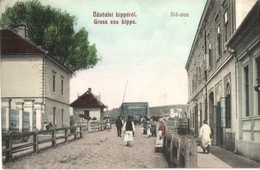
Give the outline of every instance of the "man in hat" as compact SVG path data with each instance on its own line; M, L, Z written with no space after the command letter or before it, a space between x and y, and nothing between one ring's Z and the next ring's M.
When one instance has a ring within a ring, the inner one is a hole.
M211 145L211 137L210 139L211 133L211 129L208 124L206 119L205 121L204 119L204 124L201 126L199 134L199 138L201 139L201 146L203 150L204 154L206 150L208 154L209 153L209 149Z
M119 115L118 118L116 121L117 133L118 137L121 137L121 133L123 124L121 119Z

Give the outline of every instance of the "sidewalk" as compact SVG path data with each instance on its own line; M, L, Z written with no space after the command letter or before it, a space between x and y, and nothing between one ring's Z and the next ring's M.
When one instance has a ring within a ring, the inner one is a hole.
M216 146L212 146L210 149L210 153L208 154L203 153L203 151L199 145L197 149L198 157L198 168L258 168L260 167L260 163L257 162L240 155L234 154L231 152L223 148Z
M211 153L208 154L204 153L203 152L203 151L199 145L197 148L198 167L199 168L232 168L232 167L224 162L220 159L216 157Z

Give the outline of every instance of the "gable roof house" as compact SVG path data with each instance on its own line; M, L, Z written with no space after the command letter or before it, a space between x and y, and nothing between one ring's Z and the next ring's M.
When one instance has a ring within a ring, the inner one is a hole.
M24 37L11 30L2 29L0 30L1 44L1 108L2 128L3 132L12 131L20 131L38 129L42 129L45 122L50 122L58 127L66 126L69 125L69 82L72 70L62 64L51 56L43 49L37 46L24 36ZM25 31L23 35L27 35Z
M78 115L83 115L86 117L90 117L92 120L95 116L96 119L100 121L103 120L104 116L104 108L106 108L106 106L91 92L91 88L89 88L85 93L80 96L73 102L69 105L73 108L73 112L74 118L76 123L80 123L85 121Z

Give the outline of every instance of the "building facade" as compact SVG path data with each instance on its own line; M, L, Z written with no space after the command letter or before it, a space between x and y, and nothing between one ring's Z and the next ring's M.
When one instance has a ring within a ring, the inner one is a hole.
M186 65L187 75L188 73L189 90L188 113L190 117L190 122L191 130L196 137L197 137L199 129L202 124L203 120L208 120L209 125L211 128L213 136L213 144L226 148L230 150L234 150L235 142L235 130L237 119L236 115L235 80L235 59L233 55L225 46L225 44L233 33L235 29L235 25L234 8L235 4L234 0L225 0L219 1L207 0L193 43Z
M69 68L66 67L50 56L41 48L37 46L25 37L19 35L13 31L9 30L0 30L1 38L1 108L2 128L4 132L13 131L26 131L36 129L43 129L44 123L50 122L58 127L67 126L69 125L69 83L72 72Z
M88 119L90 120L94 118L95 117L97 121L101 121L105 118L105 114L104 110L106 107L100 100L100 99L93 94L91 90L91 88L89 88L88 91L87 91L70 104L70 105L73 109L73 117L74 121L78 124L83 124L89 122L87 121Z
M229 40L227 44L228 48L232 49L233 53L235 54L236 64L236 73L237 95L237 111L238 123L236 143L236 148L238 153L245 155L251 158L260 162L260 158L259 154L260 150L260 94L259 90L260 78L260 24L259 11L260 3L258 0L243 21L239 26L236 31Z
M252 9L259 12L259 2L255 0L248 1L234 0L222 0L216 1L212 0L208 0L206 4L194 39L186 65L188 80L189 97L188 102L188 113L190 120L191 131L197 137L198 131L202 124L203 120L207 120L212 131L213 137L213 144L227 149L231 151L239 152L248 156L250 156L248 149L254 146L259 148L259 142L257 142L258 132L260 125L258 121L259 109L258 93L253 91L253 86L256 82L258 64L259 48L256 48L259 43L259 15L253 16L249 16ZM252 29L250 35L248 32L250 29L248 23L255 23L258 18L258 23L258 30ZM243 52L250 49L250 54L245 57ZM251 144L245 141L245 140L255 143L250 147L246 146ZM256 156L250 157L256 160ZM239 30L240 25L244 25ZM240 30L244 28L244 33ZM246 112L245 108L249 109Z

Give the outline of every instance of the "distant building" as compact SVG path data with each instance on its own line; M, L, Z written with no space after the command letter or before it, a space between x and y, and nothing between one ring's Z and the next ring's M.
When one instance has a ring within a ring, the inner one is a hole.
M86 121L79 115L83 115L92 119L93 119L95 116L96 120L100 121L104 119L104 109L107 107L99 100L100 99L93 94L92 95L91 88L89 88L85 93L80 96L73 102L69 105L73 108L73 116L76 123L80 123Z
M30 40L17 34L11 30L4 30L0 30L1 42L1 103L2 105L1 110L2 130L3 132L12 131L26 131L36 129L42 129L45 122L51 122L58 127L67 126L69 125L69 82L72 71L49 55L46 51L32 43ZM26 33L23 34L25 37Z

